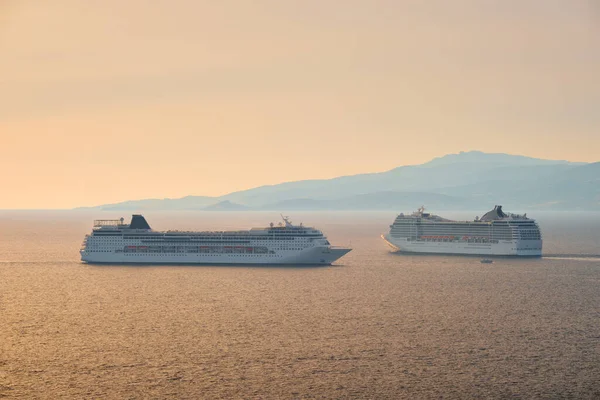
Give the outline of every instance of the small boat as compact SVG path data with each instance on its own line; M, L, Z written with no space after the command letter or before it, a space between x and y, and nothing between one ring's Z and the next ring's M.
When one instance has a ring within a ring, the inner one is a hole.
M491 259L481 259L480 262L485 264L489 264L493 263L493 260Z

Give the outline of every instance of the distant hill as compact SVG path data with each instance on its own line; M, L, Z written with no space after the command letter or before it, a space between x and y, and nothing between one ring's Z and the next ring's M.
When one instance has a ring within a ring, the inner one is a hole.
M95 208L100 208L103 210L125 210L129 211L158 210L187 210L202 209L218 202L218 198L203 196L187 196L179 199L155 199L135 200L127 201L119 203L103 205Z
M208 211L259 210L402 210L409 211L424 203L429 209L448 210L485 210L495 204L503 204L507 210L513 210L521 212L538 209L573 210L600 210L600 163L577 163L561 160L546 160L517 155L471 151L443 156L420 165L401 166L385 172L361 174L330 179L297 181L259 187L232 193L220 197L190 196L179 199L153 199L124 202L96 207L102 210L204 210Z
M471 151L467 152L462 152L455 154L450 154L436 158L422 165L427 166L437 166L458 163L479 163L503 165L518 165L522 166L541 165L554 165L558 164L579 165L584 165L587 163L576 163L564 160L550 160L534 158L521 155L516 155L501 153L486 153L479 151Z
M249 207L239 204L233 203L227 200L225 200L214 204L213 204L204 208L203 209L203 210L208 211L240 211L247 210L250 208Z

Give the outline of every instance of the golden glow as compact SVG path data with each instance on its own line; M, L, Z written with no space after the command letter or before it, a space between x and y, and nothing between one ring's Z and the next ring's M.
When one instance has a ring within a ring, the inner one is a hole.
M600 81L599 14L590 1L551 2L527 0L518 2L444 1L291 1L93 0L17 1L0 2L0 208L62 208L143 198L222 194L266 184L387 170L400 165L421 163L444 154L473 149L576 161L597 161L600 153Z

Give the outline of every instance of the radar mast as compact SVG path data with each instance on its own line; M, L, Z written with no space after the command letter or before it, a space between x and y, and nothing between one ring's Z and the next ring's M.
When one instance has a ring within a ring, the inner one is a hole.
M285 216L282 214L280 214L284 222L286 227L292 227L293 225L289 218L289 216Z

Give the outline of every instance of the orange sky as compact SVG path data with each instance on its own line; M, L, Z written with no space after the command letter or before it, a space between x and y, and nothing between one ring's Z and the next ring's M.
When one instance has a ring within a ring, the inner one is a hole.
M401 165L421 163L440 155L473 149L579 161L600 161L600 8L591 1L512 1L288 0L169 0L0 0L0 208L63 208L138 199L222 194L264 184L386 170Z

